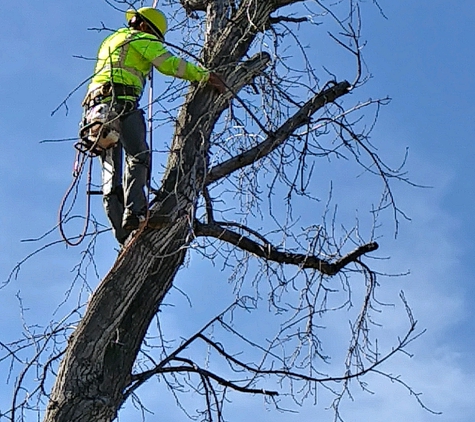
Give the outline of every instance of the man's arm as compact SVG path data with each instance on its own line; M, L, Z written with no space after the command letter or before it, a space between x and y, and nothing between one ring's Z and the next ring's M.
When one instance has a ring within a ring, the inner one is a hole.
M171 54L168 51L163 54L155 58L151 61L154 67L163 74L186 80L192 82L208 81L210 76L210 72L203 68Z
M142 39L134 42L134 46L143 56L149 62L160 72L166 75L186 80L192 82L206 82L220 93L224 93L226 89L222 79L218 74L209 71L202 67L187 61L170 53L160 41L154 37L148 35Z

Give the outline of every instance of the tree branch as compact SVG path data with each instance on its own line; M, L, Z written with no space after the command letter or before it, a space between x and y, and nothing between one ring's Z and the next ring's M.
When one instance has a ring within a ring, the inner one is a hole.
M207 185L227 176L235 171L251 164L268 155L285 142L293 132L308 122L309 117L313 115L318 110L333 101L349 92L350 85L348 81L343 81L318 93L310 100L305 104L279 128L275 132L270 134L267 138L256 146L224 162L213 167L209 171L205 181Z
M259 52L247 60L239 63L226 78L226 83L228 90L225 94L220 97L220 101L225 100L227 101L237 94L243 87L249 85L257 76L261 75L271 60L271 56L266 52Z
M153 370L154 374L174 373L181 372L196 373L206 378L211 379L221 385L235 390L243 393L260 394L271 396L277 396L278 392L274 391L270 391L262 389L255 389L241 386L223 378L205 369L201 368L194 363L186 360L188 365L175 366L165 367L166 368L158 367Z
M308 22L310 18L306 17L303 17L297 18L286 16L279 16L275 17L270 17L269 22L272 25L277 24L281 22L293 23L297 23Z
M360 377L370 372L376 372L389 378L388 374L375 370L382 364L398 352L404 352L404 348L424 333L424 331L420 333L415 333L417 321L412 321L410 326L404 338L398 340L398 343L391 350L368 366L359 368L359 370L352 372L347 371L343 376L333 376L317 377L285 369L267 369L257 368L244 363L230 355L222 348L222 346L202 335L199 337L224 357L227 361L232 362L241 367L245 370L260 375L278 375L310 382L314 382L323 383L348 381L352 379ZM410 388L406 385L408 389Z
M278 263L297 265L304 269L309 268L315 269L319 271L323 274L332 276L336 274L349 263L354 262L363 255L378 249L378 244L373 242L360 246L351 252L332 263L329 262L312 255L293 253L278 250L270 244L262 245L242 235L225 228L215 223L207 224L203 224L199 222L195 222L195 236L203 236L212 237L229 243L261 258Z
M205 0L180 0L183 6L187 13L190 13L194 11L206 11L206 7L207 1Z
M275 9L277 9L286 6L296 3L304 1L305 0L274 0L275 5Z
M362 367L353 372L347 371L344 375L338 376L331 376L317 377L285 369L265 369L248 365L226 352L223 347L200 333L194 336L195 339L199 338L219 353L228 361L240 366L243 370L260 375L278 375L294 379L317 383L340 382L358 378L370 372L375 372L387 377L394 381L400 378L383 373L376 369L398 352L404 351L404 348L425 332L415 333L417 321L411 319L411 324L405 336L387 353L374 361L367 367ZM164 367L159 365L150 370L137 374L133 374L133 380L140 383L154 375L169 373L186 372L196 373L207 379L211 379L223 386L228 387L240 392L273 396L279 395L278 391L271 391L263 389L254 389L238 385L211 372L198 366L189 359L176 356L166 361L170 362L175 361L184 363L186 365ZM412 394L414 394L412 389L406 384L401 382ZM425 405L418 399L421 405L427 409Z

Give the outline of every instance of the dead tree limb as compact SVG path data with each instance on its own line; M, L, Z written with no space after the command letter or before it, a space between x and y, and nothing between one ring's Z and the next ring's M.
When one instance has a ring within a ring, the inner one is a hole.
M238 155L210 169L206 177L206 184L210 184L242 168L251 164L268 155L280 146L299 128L308 123L312 115L327 104L348 93L350 85L347 81L343 81L318 93L304 105L280 127L263 141L253 148Z
M323 274L331 276L336 274L349 263L357 261L364 254L374 251L378 248L378 244L373 242L360 246L353 251L332 263L311 255L306 254L292 253L278 250L273 246L269 244L260 244L247 237L214 223L206 224L202 224L196 221L194 232L196 236L203 236L212 237L231 244L239 248L266 260L278 263L295 265L305 269L309 268L318 270Z

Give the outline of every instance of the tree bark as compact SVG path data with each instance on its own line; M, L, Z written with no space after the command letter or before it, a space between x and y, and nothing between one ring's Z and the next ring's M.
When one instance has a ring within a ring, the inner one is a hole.
M92 296L84 317L69 341L68 347L60 368L44 421L108 422L114 419L123 401L123 391L130 382L132 367L151 320L157 311L158 307L169 288L184 258L187 227L186 221L182 219L171 227L152 233L143 233L119 259Z

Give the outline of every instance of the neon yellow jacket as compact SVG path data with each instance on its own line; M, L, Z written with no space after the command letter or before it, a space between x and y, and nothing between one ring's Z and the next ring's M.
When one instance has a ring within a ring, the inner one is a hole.
M163 74L191 81L207 81L210 73L205 69L197 66L171 54L159 40L156 36L129 28L123 28L118 30L105 39L99 49L97 62L93 76L88 88L88 93L98 88L108 82L116 83L136 87L137 97L141 97L146 77L153 66Z

